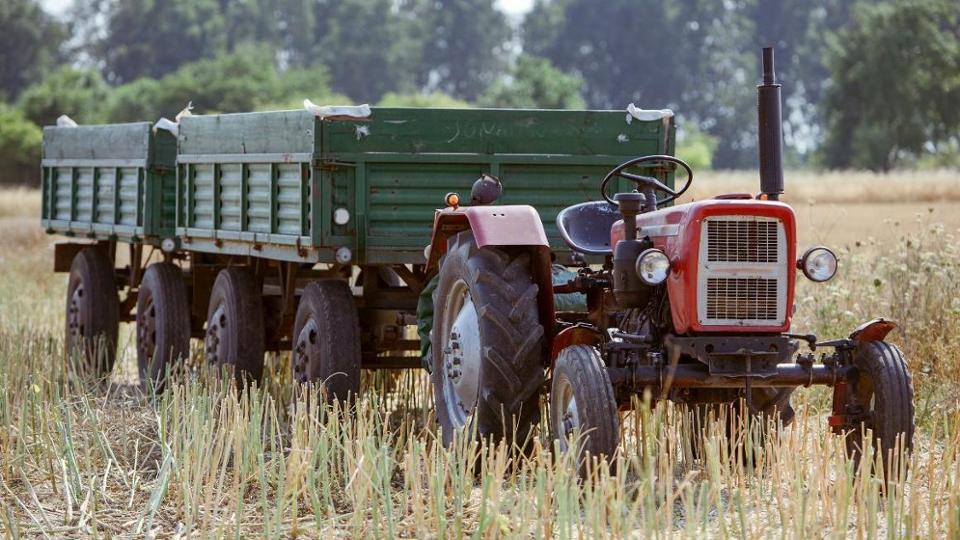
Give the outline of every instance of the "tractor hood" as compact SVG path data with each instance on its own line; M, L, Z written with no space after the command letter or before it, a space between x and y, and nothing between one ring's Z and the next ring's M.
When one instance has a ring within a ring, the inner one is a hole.
M751 199L711 199L666 208L637 216L639 238L649 238L656 247L664 251L671 261L671 272L666 282L675 332L680 334L715 332L772 333L787 331L790 326L793 304L796 267L796 224L792 208L784 203ZM623 221L618 221L611 230L611 246L624 239Z

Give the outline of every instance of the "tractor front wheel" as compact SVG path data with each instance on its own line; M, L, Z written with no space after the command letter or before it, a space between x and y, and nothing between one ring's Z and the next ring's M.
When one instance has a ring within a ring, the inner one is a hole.
M892 468L897 460L896 451L902 451L904 455L912 449L914 429L914 409L912 384L903 353L894 345L881 341L872 341L859 344L854 357L854 363L857 369L848 389L844 409L853 427L846 435L846 444L848 455L858 461L862 455L865 444L871 444L882 459L888 480L894 479L889 473L897 472Z
M581 476L586 476L591 458L611 460L619 446L620 438L618 408L604 362L596 348L584 345L576 345L565 348L557 357L552 374L552 385L550 397L550 422L553 434L561 452L569 452L571 444L577 453L576 460Z
M434 323L431 335L432 347L432 379L438 418L444 444L450 447L458 429L474 430L479 438L523 446L528 444L532 428L540 419L539 397L544 375L541 357L544 340L544 330L538 318L537 285L532 278L530 253L521 250L513 251L489 247L478 248L471 231L464 231L451 238L440 268L438 284L433 294Z

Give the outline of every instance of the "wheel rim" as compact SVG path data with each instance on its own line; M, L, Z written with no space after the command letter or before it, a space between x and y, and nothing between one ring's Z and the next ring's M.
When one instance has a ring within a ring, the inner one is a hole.
M137 346L141 356L148 364L142 367L149 368L149 363L153 361L156 348L156 308L152 296L149 291L142 291L143 296L143 305L142 310L138 310L137 317Z
M67 313L68 332L71 343L77 343L84 333L84 327L81 314L82 310L84 292L84 288L81 281L75 288L71 295Z
M443 399L448 417L455 428L466 427L476 408L479 394L481 357L481 347L478 315L467 285L463 280L458 280L453 286L450 293L446 298L443 312L444 316L439 328L441 339L442 364L439 368L441 372Z
M296 339L296 343L293 350L293 380L298 383L305 383L309 381L309 371L310 359L315 357L319 352L318 327L316 321L311 317L302 328Z
M567 451L569 444L569 437L580 429L581 425L574 390L568 379L561 378L552 393L557 397L553 413L553 427L559 441L561 451Z
M222 353L221 346L223 342L223 336L227 329L228 321L226 315L226 311L224 306L220 304L209 319L207 325L207 330L205 338L205 354L208 362L215 365L220 364L222 360Z

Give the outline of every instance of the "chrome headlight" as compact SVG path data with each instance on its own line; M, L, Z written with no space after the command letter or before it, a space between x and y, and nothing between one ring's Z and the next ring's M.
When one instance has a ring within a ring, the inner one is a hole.
M669 274L670 266L670 261L663 251L654 248L650 248L642 252L638 257L636 263L636 270L641 280L648 285L655 286L664 282Z
M815 282L824 282L829 280L835 276L838 266L838 260L836 256L830 249L820 246L809 248L798 261L798 266L807 278Z

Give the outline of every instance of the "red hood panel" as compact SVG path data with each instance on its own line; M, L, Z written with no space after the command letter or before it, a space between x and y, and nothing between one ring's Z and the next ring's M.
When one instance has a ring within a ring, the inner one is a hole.
M793 305L796 268L796 223L792 208L784 203L770 201L748 200L706 200L666 208L637 217L641 237L649 237L656 247L663 250L672 262L671 273L667 281L667 285L675 331L679 334L703 332L749 332L753 333L782 332L789 330ZM775 326L704 326L699 323L697 312L697 274L700 267L699 254L702 220L713 216L758 216L778 219L783 223L787 246L787 281L786 307L783 324ZM615 224L611 232L611 246L624 238L623 225L621 220Z

